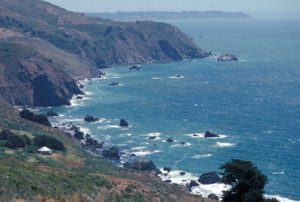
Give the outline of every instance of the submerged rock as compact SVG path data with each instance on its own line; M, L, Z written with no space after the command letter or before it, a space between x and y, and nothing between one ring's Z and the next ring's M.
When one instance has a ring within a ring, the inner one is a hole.
M190 190L191 192L192 187L199 186L199 183L197 181L193 180L191 180L189 184L187 186L188 190Z
M112 82L108 84L111 86L118 86L120 84L117 82Z
M93 149L99 149L103 148L103 144L104 144L103 142L99 143L97 140L90 137L87 137L86 140L86 146L91 147Z
M132 70L140 70L141 69L141 65L134 65L128 69Z
M99 119L94 117L90 115L86 115L84 119L86 122L95 122L99 120Z
M129 124L126 120L122 119L121 118L119 126L122 127L129 127Z
M169 172L171 171L171 168L167 167L164 167L163 170Z
M70 130L75 131L79 131L80 129L80 128L74 125L73 124L70 128Z
M217 59L217 61L238 61L238 59L235 55L226 53L227 54L220 55Z
M220 183L222 180L216 172L208 172L210 173L205 173L200 176L198 180L201 184L211 184Z
M162 173L160 171L151 160L147 159L138 158L140 159L136 159L130 162L126 162L124 165L125 168L128 168L141 171L145 171L152 172L156 174Z
M220 136L210 131L206 131L204 137L207 138L215 138L220 137Z
M219 198L217 195L213 194L209 194L208 197L209 199L216 200L217 200L218 202Z
M50 112L47 112L46 116L49 117L54 117L59 116L56 112L52 111L48 111Z
M174 142L175 141L171 138L168 138L166 141L170 143Z
M78 130L76 130L74 134L74 138L78 139L79 140L83 140L84 138L84 133Z
M112 160L118 160L120 159L120 155L119 148L115 146L114 146L112 147L111 147L102 151L102 156L107 159Z

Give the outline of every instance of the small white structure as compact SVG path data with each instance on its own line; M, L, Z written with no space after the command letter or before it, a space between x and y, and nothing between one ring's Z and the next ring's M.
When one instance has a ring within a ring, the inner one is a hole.
M39 149L38 150L39 153L46 155L52 154L52 150L50 148L43 146L45 147L42 147Z

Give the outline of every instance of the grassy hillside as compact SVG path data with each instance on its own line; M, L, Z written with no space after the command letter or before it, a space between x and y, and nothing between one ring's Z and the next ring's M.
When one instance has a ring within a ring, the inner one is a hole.
M54 128L47 127L19 118L14 109L12 109L4 105L0 104L0 133L4 130L8 130L15 135L21 137L26 136L31 140L31 144L27 142L25 147L15 149L8 147L5 140L0 136L0 201L15 201L18 199L24 199L28 201L43 201L51 199L59 200L66 199L73 199L73 201L205 201L200 197L192 196L186 193L185 188L172 185L164 184L155 175L115 167L109 162L98 157L90 155L81 149L76 141L67 134L60 131ZM54 153L50 155L42 155L37 152L38 147L34 143L35 137L46 136L54 138L63 143L66 149L65 151L54 150Z

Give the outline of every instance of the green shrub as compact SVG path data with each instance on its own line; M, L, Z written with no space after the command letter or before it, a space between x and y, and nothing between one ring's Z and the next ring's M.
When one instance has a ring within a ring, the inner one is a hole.
M3 145L6 147L8 147L12 149L24 148L25 146L30 145L32 144L31 140L28 136L24 135L23 136L14 134L14 133L9 130L3 130L0 134L0 140L6 140L5 144Z
M8 136L14 135L14 133L13 133L9 130L3 130L0 134L0 140L5 140L9 137Z
M5 146L10 148L13 149L24 148L26 145L24 138L21 136L19 136L14 134L7 137L7 143L6 141Z
M51 149L56 150L65 151L66 149L63 143L59 140L53 137L45 135L39 135L41 136L37 136L34 140L34 145L35 145L40 148L45 146Z

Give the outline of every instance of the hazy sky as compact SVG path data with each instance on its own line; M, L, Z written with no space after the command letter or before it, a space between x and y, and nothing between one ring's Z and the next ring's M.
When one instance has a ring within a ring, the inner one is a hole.
M150 11L156 10L171 11L194 10L215 10L232 11L255 12L264 12L262 11L271 12L300 12L300 0L46 0L48 1L65 8L69 10L83 12L103 12L126 11Z

